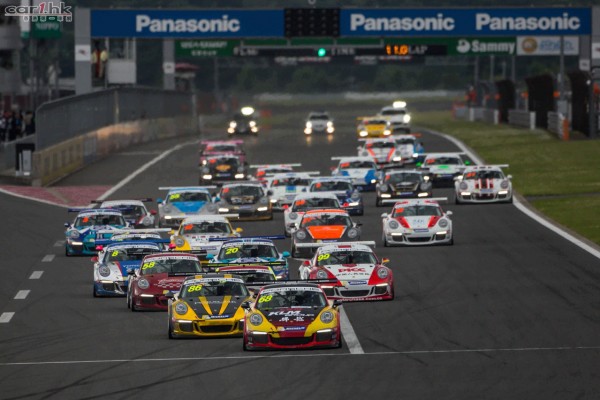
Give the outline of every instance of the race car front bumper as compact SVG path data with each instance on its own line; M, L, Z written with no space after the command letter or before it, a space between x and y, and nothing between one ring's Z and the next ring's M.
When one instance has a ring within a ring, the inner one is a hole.
M95 242L84 241L80 241L80 239L67 239L65 246L67 255L97 255L98 251L97 252Z
M386 232L385 235L388 245L393 245L416 246L423 245L446 244L450 243L452 240L452 230L446 230L444 231L434 231L419 233Z
M245 333L245 342L247 350L268 349L292 349L315 348L334 348L339 347L341 340L341 335L337 327L319 330L308 336L302 336L295 334L287 334L284 332L273 332L249 331Z
M209 320L180 320L175 318L171 318L172 335L176 337L215 337L242 336L244 327L243 320L239 321L232 318L217 320L207 319Z
M358 301L368 301L389 300L393 299L393 288L391 282L374 285L347 286L337 286L321 285L321 287L325 292L328 299L337 300L341 300L345 302Z
M500 190L495 193L479 193L464 191L457 192L456 196L459 202L464 203L482 203L505 202L509 202L512 198L512 194L507 190Z
M167 310L168 306L168 298L163 295L165 294L149 294L143 293L137 296L132 296L132 301L135 305L137 309L158 310Z
M96 296L109 297L122 297L126 296L127 288L127 281L117 281L101 280L94 282L94 292Z

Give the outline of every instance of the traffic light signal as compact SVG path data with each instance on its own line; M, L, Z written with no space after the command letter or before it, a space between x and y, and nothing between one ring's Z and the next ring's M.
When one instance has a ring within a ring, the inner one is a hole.
M324 48L319 48L317 51L317 56L320 57L325 57L327 54L327 50Z
M340 33L340 8L288 8L284 10L285 22L284 31L286 37L338 37Z

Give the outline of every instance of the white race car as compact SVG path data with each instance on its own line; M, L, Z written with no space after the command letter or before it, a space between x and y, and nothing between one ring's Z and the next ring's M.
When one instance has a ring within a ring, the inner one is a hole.
M308 172L295 172L275 174L272 178L268 179L268 189L270 190L272 202L275 209L283 209L284 205L290 205L298 194L307 191L313 179L313 175L318 175L319 171L312 171Z
M354 157L332 157L331 159L335 161L339 159L339 165L332 170L332 176L337 176L351 178L353 186L357 187L365 191L371 191L375 190L377 179L377 165L371 157L361 156L356 156Z
M154 210L150 211L145 206L144 202L152 201L152 199L145 199L141 200L113 200L100 202L100 208L115 208L121 210L123 216L130 226L137 228L148 227L153 227L155 223L155 215L158 213Z
M412 163L416 162L420 155L424 153L424 148L422 142L417 141L415 134L395 134L391 137L393 137L395 141L401 157L403 164Z
M513 195L511 179L511 175L505 176L501 168L509 166L508 165L485 165L471 166L466 168L461 176L459 176L455 182L455 201L457 204L464 203L476 203L505 202L512 203L513 199Z
M237 214L229 215L203 215L187 217L182 222L178 230L172 233L171 238L171 246L177 251L185 251L205 256L209 254L216 255L220 248L222 242L216 241L210 241L210 239L219 238L234 238L239 237L242 230L241 228L234 229L231 225L227 217L237 217Z
M163 227L178 228L182 220L188 216L208 213L213 214L217 212L217 206L212 203L212 198L209 189L215 189L217 186L206 186L202 187L159 187L159 190L169 190L165 199L157 199L158 207L158 226Z
M411 119L411 116L407 109L403 107L386 106L381 109L379 113L379 116L386 118L389 122L390 129L392 130L392 134L400 132L410 133L411 129L410 123Z
M432 199L410 199L398 201L385 201L383 202L395 203L391 212L381 214L383 228L382 239L384 246L399 245L421 245L440 244L453 245L453 238L452 221L450 218L452 211L444 212L438 202L447 198L434 198Z
M294 163L292 164L270 164L250 165L249 168L256 169L255 178L265 186L268 184L268 179L273 177L276 173L283 173L294 172L293 167L299 167L302 165L299 163Z
M434 187L447 186L454 186L454 179L462 174L466 167L466 165L461 156L461 153L426 153L421 169L428 174Z
M363 140L359 139L360 142L364 142L362 145L357 147L359 157L360 156L371 157L377 164L382 165L396 164L401 166L403 159L399 149L394 138L390 137L384 138L375 138Z
M331 192L317 193L312 192L298 194L294 201L289 207L285 208L284 213L285 235L290 237L295 225L298 226L304 214L307 210L320 209L331 209L340 208L341 206L337 196Z
M310 112L305 122L304 133L306 135L310 135L319 132L323 132L329 134L333 134L335 130L334 123L332 119L327 112Z

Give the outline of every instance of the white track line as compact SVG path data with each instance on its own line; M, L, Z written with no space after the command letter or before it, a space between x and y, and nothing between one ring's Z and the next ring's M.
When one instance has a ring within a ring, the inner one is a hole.
M343 307L340 307L339 310L341 329L343 337L351 354L364 354L364 351L361 345L345 311Z
M7 195L19 198L25 199L42 203L49 205L65 208L65 209L72 208L72 206L60 204L45 200L37 198L14 193L3 189L0 189L0 193L3 193Z
M56 247L60 247L64 246L66 241L64 240L59 240L58 242L57 240L53 246Z
M552 221L537 214L524 205L525 204L515 197L513 199L513 204L516 208L535 221L567 240L596 257L600 259L600 251L567 232L557 225ZM485 164L483 160L470 149L460 140L446 134L440 132L428 130L431 133L443 137L452 142L471 158L478 164Z
M40 279L44 271L33 271L29 279Z
M11 320L15 313L13 312L5 312L0 315L0 323L7 323Z
M45 255L41 261L44 262L52 262L54 260L55 256L54 254L47 254L49 255Z
M30 290L22 290L18 291L14 298L16 300L22 300L26 299L30 292Z
M0 363L0 366L17 366L30 365L34 366L53 365L93 364L116 363L168 362L222 360L265 359L290 358L310 358L333 357L342 357L353 356L354 354L342 352L336 353L301 353L293 352L288 354L257 355L218 356L196 357L160 358L146 359L120 359L86 360L50 361L28 362L12 362ZM569 351L600 351L600 346L566 346L562 347L500 348L464 349L420 350L398 351L378 352L357 354L358 356L365 357L373 356L418 355L459 354L480 353L493 353L546 352Z

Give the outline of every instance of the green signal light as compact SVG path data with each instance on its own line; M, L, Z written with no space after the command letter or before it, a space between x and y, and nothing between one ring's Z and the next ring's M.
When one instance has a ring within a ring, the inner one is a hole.
M327 52L325 48L319 48L317 52L318 57L322 57L326 56L326 54Z

